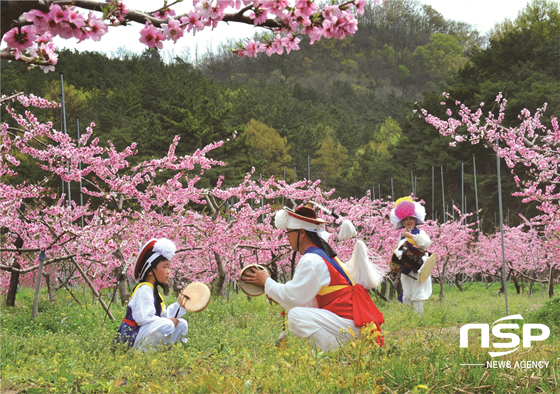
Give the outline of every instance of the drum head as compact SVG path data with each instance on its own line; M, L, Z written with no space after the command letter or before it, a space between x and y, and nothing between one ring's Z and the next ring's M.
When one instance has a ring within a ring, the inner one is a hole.
M180 304L184 307L186 311L191 312L199 312L203 310L208 306L210 302L211 294L209 289L204 283L195 282L188 285L181 291L180 296Z
M267 268L260 265L255 264L251 264L243 268L240 273L238 283L243 292L250 296L254 297L262 295L265 291L264 287L258 286L252 283L248 283L243 279L244 273L248 271L253 273L253 270L264 270L268 271Z
M428 259L423 265L418 272L418 282L421 283L425 282L428 279L432 272L436 262L436 256L435 254L431 254L431 255Z

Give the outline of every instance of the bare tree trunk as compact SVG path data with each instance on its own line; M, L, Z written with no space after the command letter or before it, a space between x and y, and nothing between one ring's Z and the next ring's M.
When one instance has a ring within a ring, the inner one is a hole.
M516 289L517 294L520 294L521 292L521 288L518 281L517 277L518 276L514 274L512 275L511 276L512 280L514 285Z
M389 295L388 299L391 300L395 299L395 296L399 297L398 296L402 290L402 285L400 279L400 274L396 274L392 273L393 274L389 274L394 278L391 279L388 275L387 278L389 281Z
M387 295L387 277L385 277L381 285L381 289L380 292L385 298Z
M126 306L130 300L130 296L128 290L127 282L126 273L124 273L125 277L120 281L118 286L119 294L121 300L121 304L122 306Z
M214 289L216 295L220 295L222 294L223 286L225 278L225 271L222 259L220 255L216 252L214 252L214 254L217 264L218 272L218 276L216 279L216 285Z
M531 280L529 280L529 285L528 292L529 296L531 296L533 292L533 288L535 281L533 277L533 276L537 275L536 274L534 270L532 271Z
M6 302L6 306L14 307L18 288L20 275L19 271L12 271L10 278L10 282L7 294ZM19 263L16 260L12 265L12 267L19 270L21 267Z
M117 288L113 287L109 287L108 290L108 298L111 304L112 303L116 303L117 301ZM117 278L117 282L121 271L121 267L115 267L112 272L112 275Z
M223 292L223 298L225 298L229 303L230 287L230 282L227 274L225 277Z
M268 267L270 271L271 277L274 281L278 282L278 266L276 262L272 262Z
M19 271L12 271L10 278L10 282L6 300L6 306L15 306L15 301L18 288L20 275ZM23 244L23 240L19 235L13 245L17 248L22 248ZM16 261L13 262L12 267L18 270L21 268L20 264ZM18 250L18 255L22 255L21 254Z
M461 285L460 280L460 278L461 274L456 274L455 277L455 284L460 291L463 292L464 290Z
M121 305L126 306L130 299L130 295L128 289L128 278L127 274L126 269L133 260L136 254L133 254L128 262L125 261L124 257L118 248L113 254L121 261L121 266L117 267L113 270L113 274L117 278L118 286L117 284L118 295L121 301ZM117 302L116 292L113 288L113 298L111 302Z
M56 272L53 267L53 269L49 272L43 272L42 274L45 279L45 283L47 287L49 300L52 303L56 302L56 285L55 281L56 277ZM51 274L53 275L52 278L52 282L51 279Z

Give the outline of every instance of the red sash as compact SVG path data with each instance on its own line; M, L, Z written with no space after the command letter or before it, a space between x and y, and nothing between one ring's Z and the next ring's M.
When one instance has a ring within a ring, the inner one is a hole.
M317 295L316 298L319 308L328 310L343 318L354 320L356 327L362 327L373 322L378 331L382 334L381 326L384 322L383 314L378 309L371 298L368 292L359 283L352 286L348 285L348 281L327 261L325 261L331 278L329 286L339 286L346 285L346 287L340 289L323 295ZM375 340L379 345L384 346L384 340L383 335L379 335Z

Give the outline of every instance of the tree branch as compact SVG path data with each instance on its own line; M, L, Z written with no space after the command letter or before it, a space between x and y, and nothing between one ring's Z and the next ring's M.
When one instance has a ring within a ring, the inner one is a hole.
M16 252L20 253L23 252L38 252L42 250L39 248L0 248L0 252Z
M0 269L9 272L18 272L16 273L22 274L30 272L35 270L38 269L39 265L37 265L23 269L18 269L11 266L1 265L0 263ZM69 254L69 255L53 258L45 261L43 265L44 266L55 263L57 262L74 258L77 254Z
M14 93L13 95L2 98L0 98L0 104L4 103L6 101L12 100L17 97L24 94L23 92L16 92L18 93ZM20 129L15 129L18 130ZM9 129L11 129L10 127Z
M15 54L13 54L9 52L4 51L0 51L0 59L16 61L22 62L26 64L32 65L43 66L51 66L52 64L45 60L41 60L34 58L22 55L21 54L17 60Z
M9 134L15 138L16 138L20 137L16 134L9 131L16 131L22 133L22 134L25 133L25 130L20 129L12 127L8 127L8 134ZM33 137L33 140L41 145L45 148L49 146L35 137ZM1 105L1 101L0 103Z

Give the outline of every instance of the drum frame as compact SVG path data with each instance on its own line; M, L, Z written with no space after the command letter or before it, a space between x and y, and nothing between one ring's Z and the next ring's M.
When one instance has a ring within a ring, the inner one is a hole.
M240 272L238 279L238 285L241 290L246 294L251 297L256 297L261 295L265 293L264 286L263 287L248 283L243 280L242 279L244 272L249 269L257 269L259 270L268 272L270 276L270 270L266 267L262 265L256 264L250 264L243 268ZM250 286L254 288L258 288L261 289L262 287L262 292L258 294L252 294L248 292L245 288L245 286Z

